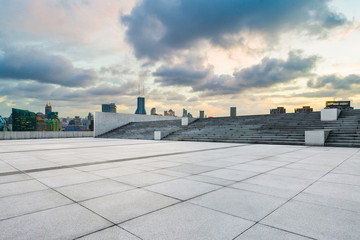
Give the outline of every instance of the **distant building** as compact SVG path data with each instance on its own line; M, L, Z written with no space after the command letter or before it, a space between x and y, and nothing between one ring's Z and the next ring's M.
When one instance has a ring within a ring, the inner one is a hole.
M277 107L276 109L272 109L270 110L270 114L282 114L286 113L286 109L283 107Z
M156 108L152 108L151 111L151 115L157 115L156 112Z
M52 119L50 120L58 119L58 112L49 112L46 116L47 119Z
M312 108L309 106L304 106L301 108L295 108L294 111L295 113L299 113L308 112L306 113L310 112L313 112L313 108Z
M145 98L143 97L138 97L137 100L137 108L135 112L135 114L141 114L146 115L145 104Z
M0 116L0 131L8 131L9 129L7 126L6 120Z
M94 118L92 113L91 115L90 111L87 118L89 123L88 128L90 131L93 131L94 127Z
M46 124L44 120L45 119L45 115L43 113L39 112L36 115L36 131L45 131L46 129Z
M88 121L93 120L93 115L90 111L87 117L87 119L90 120Z
M164 116L174 116L175 118L175 111L174 111L171 109L167 111L164 111Z
M102 112L105 112L116 113L116 107L115 103L110 103L108 104L102 104Z
M183 113L182 117L186 117L191 118L193 117L192 114L185 109L183 107Z
M230 107L230 117L236 117L236 107Z
M48 113L52 112L52 105L51 107L50 103L47 103L45 106L45 117L47 117Z
M12 110L12 130L15 131L36 131L36 114L27 110L15 109L14 107Z
M68 125L74 126L81 125L81 118L78 116L74 116L76 117L70 120Z
M202 109L200 112L200 118L204 118L205 116L204 111Z
M45 131L59 131L60 129L60 123L58 119L46 119L45 121L46 127Z
M350 101L326 101L326 105L325 109L329 109L336 108L342 110L353 110L354 108L350 106Z

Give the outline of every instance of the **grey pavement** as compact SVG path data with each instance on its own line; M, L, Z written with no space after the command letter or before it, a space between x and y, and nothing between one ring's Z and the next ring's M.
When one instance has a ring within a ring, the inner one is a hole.
M315 239L360 239L360 148L311 147L301 146L190 142L82 138L78 139L48 139L0 141L0 239L171 239L230 239L242 240L251 239L292 239L296 240Z

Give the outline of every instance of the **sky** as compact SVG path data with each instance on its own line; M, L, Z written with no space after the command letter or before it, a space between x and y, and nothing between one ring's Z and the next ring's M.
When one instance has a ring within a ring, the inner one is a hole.
M237 107L237 115L260 114L269 113L269 109L283 106L290 112L299 107L310 105L316 110L323 108L326 100L350 100L354 108L360 108L360 17L358 12L360 1L353 0L161 0L0 0L0 116L9 117L12 108L27 109L34 112L44 112L45 104L49 102L60 117L85 116L90 112L101 111L101 103L116 103L118 113L135 113L139 85L144 87L147 113L154 106L159 114L172 108L180 116L184 107L196 117L202 109L207 116L228 116L230 107Z

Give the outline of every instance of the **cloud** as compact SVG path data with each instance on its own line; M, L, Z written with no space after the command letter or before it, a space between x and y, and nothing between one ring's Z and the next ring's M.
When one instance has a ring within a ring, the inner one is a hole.
M153 74L155 78L155 82L159 83L163 86L192 86L199 85L203 83L207 80L212 77L213 73L213 66L209 65L205 67L202 63L204 59L200 58L195 58L189 57L185 62L173 65L165 64L158 68Z
M166 100L169 101L180 101L182 102L186 100L186 97L183 95L179 93L175 92L165 92Z
M212 79L206 82L205 84L193 87L194 91L203 91L205 96L231 94L239 93L252 88L263 88L272 86L281 83L289 82L298 78L311 76L314 69L319 58L318 56L303 57L301 51L290 51L286 60L266 57L258 64L253 66L236 71L231 75L214 75Z
M330 89L338 89L351 90L354 86L359 85L360 85L360 75L352 74L344 77L339 75L333 74L331 75L321 76L319 77L315 80L309 80L307 84L309 88L322 88L324 87Z
M98 77L95 71L90 69L82 69L74 67L71 61L63 56L46 53L38 50L26 49L22 49L6 48L0 58L0 79L27 80L33 80L38 82L56 84L61 86L74 87L86 87L95 83Z
M13 99L36 99L44 101L65 101L70 102L74 101L89 102L98 102L98 105L105 98L107 99L108 97L115 98L122 96L136 96L136 82L126 82L122 84L114 85L105 83L103 84L85 89L75 89L68 87L55 87L51 84L47 84L35 82L25 81L20 83L10 83L4 84L0 86L0 96L8 96Z
M195 1L181 0L143 0L134 7L129 15L121 15L121 21L127 26L126 37L128 42L134 46L136 57L141 58L147 58L153 60L158 60L172 55L176 50L187 49L192 46L200 40L207 40L215 45L225 47L241 44L243 38L235 37L243 33L258 33L263 35L265 39L274 43L280 34L287 31L297 31L317 36L323 36L331 29L349 23L344 15L331 10L328 5L329 0L291 0L274 0L270 1L260 0L234 0L230 1L216 0L199 0Z

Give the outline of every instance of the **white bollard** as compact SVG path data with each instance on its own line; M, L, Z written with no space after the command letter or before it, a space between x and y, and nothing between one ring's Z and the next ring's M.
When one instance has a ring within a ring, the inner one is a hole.
M181 125L184 126L188 126L189 124L189 118L184 117L184 118L181 119Z
M161 137L161 131L154 131L154 140L161 140L162 135Z

